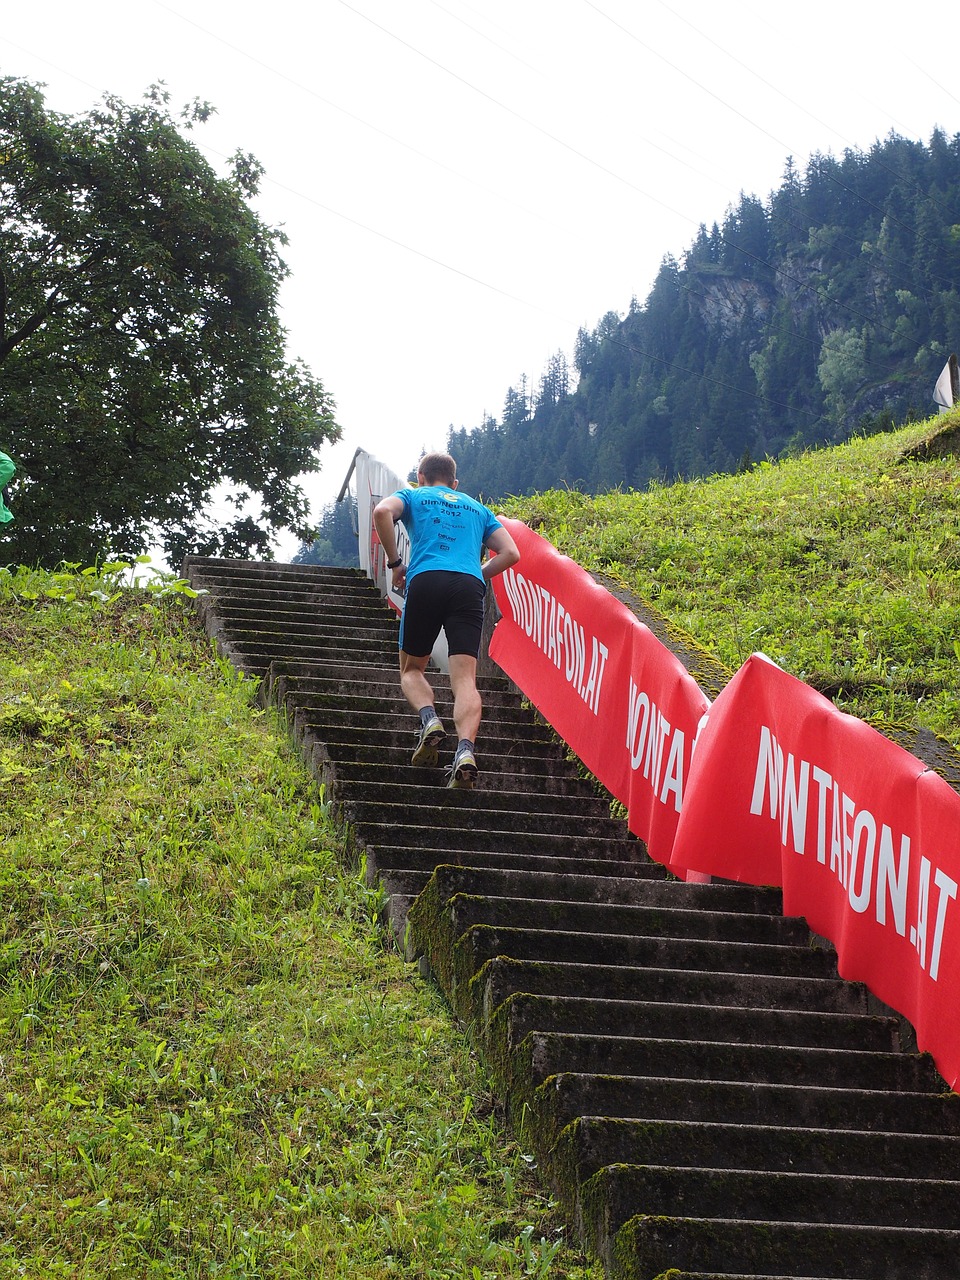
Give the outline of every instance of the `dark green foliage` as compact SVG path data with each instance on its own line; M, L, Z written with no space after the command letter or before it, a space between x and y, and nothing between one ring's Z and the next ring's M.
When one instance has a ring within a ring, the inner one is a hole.
M608 311L592 332L581 329L576 338L573 375L580 380L566 389L563 356L552 357L534 398L510 388L501 422L450 433L448 444L471 488L491 500L563 486L594 492L745 469L755 461L925 415L932 407L932 388L947 356L960 344L960 134L950 140L938 129L927 146L892 134L865 152L813 156L802 173L789 158L781 185L765 202L744 194L719 226L702 227L681 262L666 257L643 307L633 303L625 318Z
M316 536L310 544L302 546L292 560L296 564L354 568L359 566L358 534L355 525L355 513L353 499L327 505L323 509Z
M155 87L133 107L109 96L88 114L73 119L48 110L38 89L20 80L1 78L0 100L0 446L19 464L3 557L24 563L89 562L109 552L139 552L160 541L173 564L188 550L209 554L268 553L272 533L304 528L308 505L295 477L317 469L317 448L339 434L325 390L304 365L287 363L277 290L288 269L279 255L284 236L262 223L245 201L255 194L262 170L251 156L235 155L230 178L221 179L182 132L205 120L211 108L197 103L173 121L165 91ZM217 526L203 515L217 486L225 485L239 510ZM240 510L251 496L258 498L259 516L244 516Z

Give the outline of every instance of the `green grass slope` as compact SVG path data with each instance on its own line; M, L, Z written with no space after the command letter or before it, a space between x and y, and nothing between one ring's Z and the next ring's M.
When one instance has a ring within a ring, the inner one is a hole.
M925 728L960 746L960 412L956 411L920 424L758 467L748 473L662 487L641 493L613 493L594 498L572 491L553 491L528 498L510 498L503 509L531 525L584 567L619 579L734 671L753 651L763 652L790 672L831 696L843 710L884 727Z
M115 577L0 572L0 1277L271 1277L431 1278L584 1277L595 1274L565 1242L522 1151L503 1137L481 1071L434 990L382 942L375 901L364 888L317 791L272 713L257 709L252 686L215 658L187 600L118 589Z

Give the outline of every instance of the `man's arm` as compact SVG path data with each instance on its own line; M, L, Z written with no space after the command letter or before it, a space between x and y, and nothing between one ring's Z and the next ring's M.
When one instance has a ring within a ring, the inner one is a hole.
M494 553L492 558L487 559L482 566L482 575L486 581L502 573L520 560L519 550L513 537L503 526L493 532L487 540L485 546Z
M396 535L395 524L402 514L404 507L403 501L394 494L378 502L373 511L373 523L386 556L386 563L390 563L399 559ZM407 566L401 562L391 571L393 588L399 591L405 580Z

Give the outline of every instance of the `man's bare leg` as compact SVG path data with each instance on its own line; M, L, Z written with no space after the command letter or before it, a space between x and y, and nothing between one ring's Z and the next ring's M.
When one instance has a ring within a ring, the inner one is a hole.
M416 657L401 650L399 655L400 661L400 679L401 689L413 709L418 712L424 706L433 706L435 699L433 690L425 674L426 669L430 656Z
M454 701L454 717L459 741L451 772L450 787L472 788L478 773L474 750L482 715L482 701L476 683L477 659L471 655L458 654L449 656L449 672Z
M410 762L416 766L436 766L439 762L438 745L447 736L436 713L434 692L425 674L429 656L417 657L400 650L400 677L401 689L411 706L420 716L420 736Z
M456 654L449 657L449 673L454 702L454 718L459 739L468 739L473 744L478 734L482 715L482 702L476 683L477 659L467 654Z

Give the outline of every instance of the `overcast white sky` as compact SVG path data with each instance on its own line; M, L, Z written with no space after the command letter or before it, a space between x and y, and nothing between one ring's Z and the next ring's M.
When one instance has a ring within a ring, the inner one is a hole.
M934 126L960 133L960 90L955 90L956 10L944 0L917 0L893 17L863 0L808 0L802 5L773 5L763 0L448 0L40 0L38 4L5 5L0 35L0 73L46 83L49 106L71 113L89 109L105 90L135 101L152 81L165 80L177 105L198 96L214 103L219 114L192 136L221 171L237 147L254 153L267 169L259 213L288 232L292 277L282 293L290 354L304 358L335 399L345 439L323 454L323 473L306 481L316 507L333 499L358 445L404 476L423 448L444 448L448 426L477 426L486 412L500 416L506 391L527 373L533 387L556 350L572 355L577 329L646 297L664 254L683 255L701 222L719 221L742 190L765 199L780 181L788 154L801 169L811 153L866 148L892 131L927 142Z

